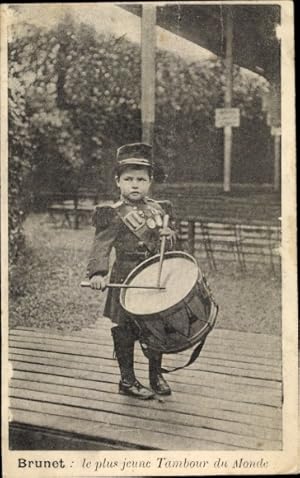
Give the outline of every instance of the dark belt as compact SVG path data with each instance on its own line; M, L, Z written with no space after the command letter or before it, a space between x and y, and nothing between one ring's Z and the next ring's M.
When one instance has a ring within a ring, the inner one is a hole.
M119 253L118 256L120 257L121 261L140 261L149 258L151 255L152 254L148 251L144 251L142 252L138 252L128 253L130 252L123 253Z

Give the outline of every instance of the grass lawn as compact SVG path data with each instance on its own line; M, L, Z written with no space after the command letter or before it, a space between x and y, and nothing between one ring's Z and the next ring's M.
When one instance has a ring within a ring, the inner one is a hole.
M49 328L63 330L78 330L93 324L102 314L105 294L80 287L80 283L85 277L86 266L94 232L92 226L76 231L69 229L58 229L48 222L46 215L36 214L28 217L25 223L27 254L11 272L10 290L9 319L11 328L19 326ZM280 278L270 274L269 269L260 268L244 274L235 271L224 262L216 273L203 269L220 308L217 327L259 333L281 335L281 287Z

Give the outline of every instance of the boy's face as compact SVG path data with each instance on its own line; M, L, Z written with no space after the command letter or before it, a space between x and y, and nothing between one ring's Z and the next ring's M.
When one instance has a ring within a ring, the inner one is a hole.
M147 168L141 168L129 167L124 170L116 180L117 186L119 187L120 191L122 197L131 201L139 201L143 199L148 194L151 184L152 180L150 177L149 172Z

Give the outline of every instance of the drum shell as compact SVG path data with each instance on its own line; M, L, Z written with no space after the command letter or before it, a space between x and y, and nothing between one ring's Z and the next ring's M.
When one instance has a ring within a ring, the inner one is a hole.
M140 332L140 340L142 345L147 348L164 353L177 353L185 350L199 343L204 340L215 324L218 308L208 287L206 281L198 267L198 277L192 288L186 296L176 304L163 311L149 314L138 315L128 311L124 306L124 299L126 292L123 296L123 301L121 296L121 305L137 326ZM166 254L166 258L178 254L180 257L185 256L190 260L197 264L194 258L188 254L174 251ZM143 267L143 262L137 267L139 268ZM125 281L125 283L130 283L130 275L128 276L129 282ZM146 267L149 260L144 262Z

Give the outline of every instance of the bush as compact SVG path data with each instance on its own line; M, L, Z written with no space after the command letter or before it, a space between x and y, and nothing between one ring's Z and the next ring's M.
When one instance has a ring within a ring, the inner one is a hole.
M9 220L9 265L15 263L24 246L23 222L30 205L30 195L27 188L28 174L30 170L30 157L32 153L32 143L30 139L28 129L29 129L28 120L25 110L25 104L24 91L21 85L16 81L10 81L8 95L9 115L8 119L9 151L9 188L8 192Z
M10 156L10 217L11 257L15 258L22 243L22 221L29 203L46 191L52 193L61 192L75 196L81 187L97 189L99 193L111 192L113 181L113 166L116 148L124 142L137 141L141 139L140 82L141 70L139 45L134 44L121 37L98 34L93 28L67 17L53 29L47 30L28 25L15 35L9 46L10 118L9 152ZM214 127L214 108L223 106L224 86L224 66L221 60L188 63L178 56L165 51L158 51L156 59L156 98L155 155L166 168L170 181L186 180L221 181L223 168L223 132ZM233 152L233 182L237 177L243 181L267 181L269 172L268 137L260 104L261 95L268 85L260 78L247 75L235 66L233 105L241 109L241 127L236 131ZM259 169L252 158L264 159ZM25 185L32 194L31 199L25 191Z

